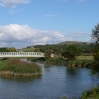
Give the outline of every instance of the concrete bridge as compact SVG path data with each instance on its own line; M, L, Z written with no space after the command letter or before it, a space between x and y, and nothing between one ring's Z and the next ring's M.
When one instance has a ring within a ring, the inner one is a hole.
M0 57L44 57L44 53L40 52L0 52Z

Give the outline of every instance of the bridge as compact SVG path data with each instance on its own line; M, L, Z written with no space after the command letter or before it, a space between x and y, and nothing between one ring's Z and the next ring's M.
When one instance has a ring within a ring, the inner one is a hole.
M0 57L44 57L44 53L40 52L0 52Z

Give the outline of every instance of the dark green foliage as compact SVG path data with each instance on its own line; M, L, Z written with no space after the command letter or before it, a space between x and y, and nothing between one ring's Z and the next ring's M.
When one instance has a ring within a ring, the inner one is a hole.
M81 54L81 49L79 48L75 45L68 45L70 46L66 47L65 51L62 53L62 57L63 55L66 59L67 57L67 60L75 60L77 58L75 57Z
M94 27L96 28L92 30L92 39L93 39L95 44L94 57L94 61L92 67L93 71L95 72L96 70L96 73L99 72L99 24L98 24Z
M46 50L50 50L52 52L56 55L59 55L59 57L61 53L63 53L68 45L72 45L70 44L48 44L46 45L35 45L34 48L39 48L41 52L45 52ZM80 48L82 52L82 54L87 55L89 55L93 53L94 48L94 44L92 43L88 43L90 44L72 44Z
M80 99L99 99L99 87L96 87L90 90L86 91L85 91Z
M4 47L6 48L0 48L0 52L16 52L16 49L14 48L8 48Z
M27 59L32 61L33 62L37 62L37 61L41 62L45 61L45 58L43 57L38 58L40 57L34 57L32 58L27 58Z
M92 30L92 38L96 44L99 44L99 23L94 27L96 28Z
M50 50L47 50L43 53L45 53L44 57L45 55L45 58L50 58L51 56L51 51Z
M13 48L8 48L6 49L8 53L9 52L16 52L16 49L12 47Z
M72 61L69 61L65 64L68 66L72 66L81 67L85 67L90 68L93 61L91 60L76 60Z
M7 48L0 48L0 52L7 52Z
M67 61L65 60L67 59L57 58L50 58L46 60L45 63L47 64L60 65L70 66L77 67L83 67L90 68L93 62L93 60L82 60L81 58L81 60Z
M99 51L98 49L97 53L94 54L94 60L92 66L92 70L97 73L98 71L99 73Z

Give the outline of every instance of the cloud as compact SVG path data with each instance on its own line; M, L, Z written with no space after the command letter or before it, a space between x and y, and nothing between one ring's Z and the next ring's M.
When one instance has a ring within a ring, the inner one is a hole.
M12 14L17 13L15 12L19 12L19 11L14 9L10 9L9 13Z
M59 32L57 31L50 31L40 30L32 28L27 25L26 25L10 24L9 25L1 26L0 27L0 44L1 48L3 46L20 48L25 47L30 45L41 44L46 44L62 42L63 41L71 39L69 38L65 39L67 38Z
M17 6L15 5L23 4L27 4L31 1L29 0L0 0L0 6L5 7L11 8L15 8Z
M71 34L71 38L75 41L86 41L87 42L91 40L91 33L85 32L73 31L69 31L69 34Z
M9 25L1 26L0 27L0 47L9 47L22 48L32 45L42 44L40 45L47 44L54 44L65 41L89 41L90 39L90 33L75 31L73 31L69 30L68 32L64 33L58 32L60 31L55 31L41 30L32 28L27 25L26 25L10 24Z

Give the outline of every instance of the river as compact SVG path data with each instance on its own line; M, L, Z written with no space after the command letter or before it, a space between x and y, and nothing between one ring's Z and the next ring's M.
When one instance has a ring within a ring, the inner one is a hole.
M39 76L37 76L30 78L21 78L23 77L18 78L14 78L10 77L11 78L5 77L0 77L0 99L63 99L61 98L65 95L70 99L73 97L76 97L73 99L79 99L79 98L82 94L82 92L91 88L95 87L99 83L99 79L90 75L90 70L86 68L74 68L63 66L50 65L46 64L38 63L42 67L43 71L43 74Z

